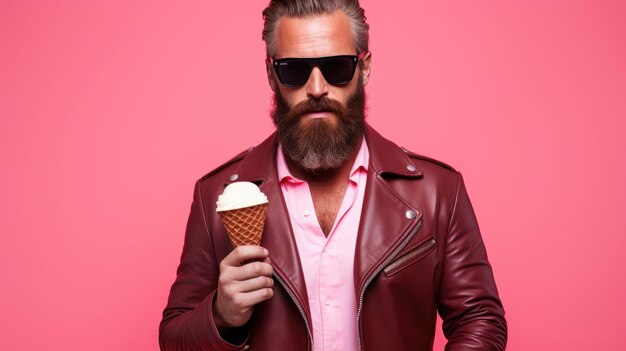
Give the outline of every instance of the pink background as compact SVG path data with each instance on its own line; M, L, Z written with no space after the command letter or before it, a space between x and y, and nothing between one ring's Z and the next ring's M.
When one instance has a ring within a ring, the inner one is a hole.
M263 140L274 128L267 114L271 95L265 77L260 13L267 1L144 1L38 1L6 0L0 1L0 312L0 344L4 350L157 350L157 327L178 263L194 180L238 152ZM369 122L387 137L412 150L444 160L463 172L486 242L510 326L509 350L581 350L622 348L626 289L624 285L626 169L625 152L626 82L626 4L622 1L386 1L362 0L371 26L373 73L369 86ZM439 333L435 349L442 350L443 340Z

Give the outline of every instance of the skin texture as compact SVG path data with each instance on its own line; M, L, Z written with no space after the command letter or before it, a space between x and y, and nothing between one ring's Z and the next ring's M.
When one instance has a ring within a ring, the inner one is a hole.
M272 268L267 250L259 246L243 246L235 249L221 262L217 293L214 303L214 318L217 326L222 329L242 326L247 323L252 315L254 305L271 298L273 294ZM285 17L280 19L276 34L276 58L299 57L318 57L356 54L349 19L343 12L338 10L331 14L301 18ZM290 171L297 177L306 180L309 184L318 220L324 233L328 235L334 221L348 184L348 176L358 149L356 149L348 160L336 170L322 175L309 174L287 160ZM279 91L291 107L307 99L325 97L336 100L345 106L348 97L356 91L360 74L364 86L368 84L370 73L371 55L369 51L363 58L362 65L357 69L351 82L343 86L334 86L326 82L320 70L315 66L305 86L295 88L285 87L279 82L269 61L266 62L268 82L274 92ZM302 115L300 123L308 123L311 118L321 118L333 125L337 126L337 117L328 111Z

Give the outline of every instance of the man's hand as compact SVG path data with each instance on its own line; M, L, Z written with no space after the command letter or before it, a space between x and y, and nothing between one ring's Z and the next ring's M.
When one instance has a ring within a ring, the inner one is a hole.
M272 297L273 293L272 288L274 284L272 277L273 268L270 264L267 250L259 246L239 246L221 261L217 292L213 310L215 323L218 328L230 328L242 326L252 317L253 306Z

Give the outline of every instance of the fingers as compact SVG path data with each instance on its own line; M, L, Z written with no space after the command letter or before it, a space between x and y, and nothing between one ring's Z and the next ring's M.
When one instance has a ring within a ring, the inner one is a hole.
M229 275L231 279L237 280L241 281L259 276L271 277L273 272L273 268L269 263L261 262L256 261L248 263L236 269L230 268L231 271Z
M259 303L269 299L273 296L273 290L270 288L263 288L244 293L240 293L233 296L232 300L232 304L235 310L239 309L243 311L250 308Z
M228 255L222 260L221 264L227 266L239 266L246 261L257 260L263 260L268 257L269 253L266 249L260 246L238 246Z
M241 281L260 276L271 277L273 272L267 252L267 250L259 246L242 246L233 250L228 256L224 258L220 264L220 275L229 280Z
M267 250L259 246L242 246L236 248L220 262L220 270L216 298L214 302L214 317L217 325L229 327L241 326L247 322L251 317L253 306L272 297L274 282L272 278L273 269L270 263Z
M259 276L254 278L253 278L239 282L237 288L238 291L245 293L266 288L271 288L274 286L274 282L272 278L267 277L263 276Z

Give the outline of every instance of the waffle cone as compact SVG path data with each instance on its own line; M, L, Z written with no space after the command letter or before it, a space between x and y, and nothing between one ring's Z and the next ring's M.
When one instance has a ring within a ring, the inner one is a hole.
M260 245L267 211L267 204L266 204L219 212L220 216L232 242L235 247L243 245Z

